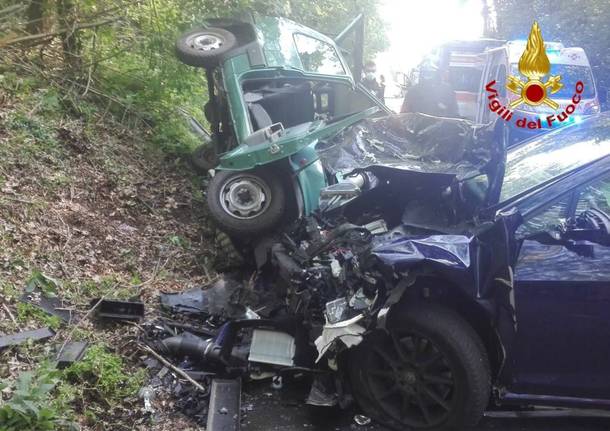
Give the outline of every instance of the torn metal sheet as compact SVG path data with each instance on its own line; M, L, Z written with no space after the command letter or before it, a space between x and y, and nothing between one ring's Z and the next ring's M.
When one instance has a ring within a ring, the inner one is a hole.
M211 387L209 407L207 425L206 429L212 431L238 431L240 428L241 400L241 381L238 379L229 380L213 379Z
M239 306L238 301L238 297L244 286L242 282L235 280L231 275L225 275L210 285L178 293L165 293L160 295L161 305L172 313L198 314L205 316L225 316L235 318L243 318L247 313L243 306Z
M396 239L392 239L392 234L380 237L375 240L375 245L370 252L378 257L384 262L391 265L410 265L424 261L435 262L457 269L468 269L471 263L470 250L470 246L472 238L461 235L434 235L423 237L409 237L401 236Z
M177 313L192 313L196 314L201 313L206 313L208 309L208 303L207 296L204 295L204 290L201 288L195 288L193 289L176 293L162 293L160 296L160 301L162 306L171 311Z
M152 406L152 401L155 397L155 393L153 388L149 386L145 386L140 389L138 395L143 401L144 406L143 410L148 413L154 413L155 411Z
M315 362L319 362L320 360L335 341L339 340L345 344L345 346L349 348L358 345L363 339L362 334L366 333L366 329L362 326L358 324L364 317L364 315L359 315L347 320L333 324L326 324L323 329L322 333L315 341L315 345L318 351L318 356Z
M54 331L47 327L40 329L25 331L18 333L4 336L0 337L0 349L5 347L17 345L25 342L29 340L37 341L53 337L56 333Z

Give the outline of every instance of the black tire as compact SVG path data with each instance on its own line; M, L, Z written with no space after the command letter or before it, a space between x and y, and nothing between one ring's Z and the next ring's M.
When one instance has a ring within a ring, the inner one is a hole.
M390 427L400 431L411 430L464 430L477 424L489 402L491 385L489 361L483 343L473 328L456 313L451 310L435 305L417 304L401 310L391 316L389 333L380 331L367 337L349 356L350 378L354 395L360 406L369 416ZM397 354L400 347L402 355Z
M218 158L215 150L211 142L198 146L191 154L190 160L194 168L199 174L203 174L207 173L210 169L214 169L218 164Z
M191 66L207 68L213 68L217 66L221 60L223 56L237 46L237 41L234 35L227 30L211 27L210 28L193 30L182 35L176 42L176 54L179 60L184 63Z
M221 229L228 234L239 237L257 237L279 227L286 209L286 190L281 177L277 172L273 175L269 170L260 169L251 171L218 171L207 186L207 203L211 215ZM238 212L231 206L229 197L239 196L245 190L246 195L245 200L247 210L243 212ZM253 193L248 189L247 185L260 189L264 196L264 200L259 207L249 213L249 205L256 200L252 198ZM233 189L240 184L247 186L240 189Z

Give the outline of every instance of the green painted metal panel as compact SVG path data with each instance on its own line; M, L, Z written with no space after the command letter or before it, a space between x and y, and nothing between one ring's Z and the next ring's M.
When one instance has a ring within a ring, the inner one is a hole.
M319 139L328 138L333 136L348 126L379 111L379 107L374 107L327 125L321 121L312 122L308 129L297 132L293 129L286 129L285 135L273 142L266 141L261 144L252 146L242 145L223 155L220 159L219 169L230 170L244 170L249 169L291 156L306 147L317 144Z

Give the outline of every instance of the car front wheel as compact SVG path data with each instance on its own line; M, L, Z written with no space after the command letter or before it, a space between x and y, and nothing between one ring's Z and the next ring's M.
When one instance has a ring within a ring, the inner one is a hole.
M421 305L399 310L400 314L391 321L392 325L389 331L367 337L349 356L350 376L355 398L366 413L380 422L397 430L462 430L477 424L488 403L491 389L489 363L484 346L473 328L456 313L448 309L431 305Z

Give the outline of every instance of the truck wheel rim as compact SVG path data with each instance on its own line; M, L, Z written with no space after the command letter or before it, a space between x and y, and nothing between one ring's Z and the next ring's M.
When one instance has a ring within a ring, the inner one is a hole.
M271 192L267 184L252 176L239 176L226 183L221 189L220 196L220 202L224 211L234 217L240 219L251 219L255 218L267 210L271 201Z
M201 51L208 52L213 51L218 49L222 46L223 42L222 38L212 34L199 34L191 37L188 44L194 49Z
M423 429L439 426L445 422L453 409L455 388L454 374L445 355L426 337L414 334L401 335L394 334L385 341L374 346L367 369L364 371L371 393L382 410L396 421L417 429Z

